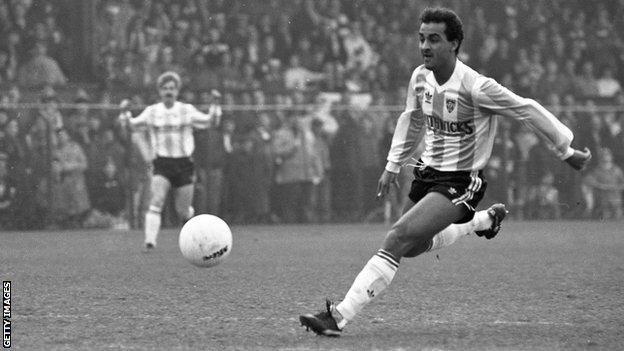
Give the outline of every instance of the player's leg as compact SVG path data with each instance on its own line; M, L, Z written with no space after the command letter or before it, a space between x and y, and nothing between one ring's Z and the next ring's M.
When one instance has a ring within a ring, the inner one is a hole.
M186 221L194 216L194 208L192 207L194 191L195 177L195 168L192 160L188 158L176 160L176 171L175 175L171 177L171 184L174 188L174 205L176 213L179 219Z
M206 194L208 203L207 208L207 213L219 216L221 216L221 200L223 197L223 170L219 168L220 169L210 169L207 171L207 175Z
M386 289L394 277L402 257L415 247L427 245L434 236L442 230L465 216L467 211L467 207L454 205L447 197L435 192L430 192L423 199L409 209L393 226L387 235L380 250L371 258L357 277L344 299L336 308L343 319L337 322L340 329L367 305L373 298Z
M467 208L463 206L455 206L448 198L441 194L433 192L426 194L417 204L413 206L396 222L388 233L380 249L367 263L357 276L342 302L335 307L328 302L326 312L322 312L316 315L300 315L300 322L317 333L329 336L337 336L348 321L352 320L369 302L388 287L394 277L399 265L401 257L415 246L428 242L435 234L466 215Z
M162 175L156 173L151 180L151 193L150 204L145 216L145 247L149 249L155 247L157 237L161 224L161 213L169 190L171 185L168 179Z
M205 167L196 167L196 179L194 188L193 201L193 207L197 213L209 213L207 203L208 205L208 169Z
M191 218L194 214L194 210L192 206L194 190L194 184L190 183L176 188L175 190L174 197L175 209L178 216L181 220L186 221Z
M471 221L463 223L453 223L438 233L430 241L415 246L407 253L402 257L415 257L425 252L432 251L444 247L449 246L463 236L476 233L480 236L486 236L489 240L496 235L500 227L500 223L505 217L507 212L503 204L495 204L486 210L476 211ZM416 204L408 198L403 210L404 214ZM489 234L485 234L486 230Z
M479 178L474 175L449 175L430 170L415 170L415 176L409 196L412 202L405 206L405 212L388 234L380 250L372 257L359 274L342 302L335 307L328 303L327 311L314 315L304 315L300 317L300 322L320 334L329 335L339 335L342 327L376 296L390 284L398 268L400 259L414 252L419 254L428 250L435 236L440 233L446 233L450 230L471 232L474 227L466 228L450 225L454 222L472 220L473 210L482 196L485 188Z

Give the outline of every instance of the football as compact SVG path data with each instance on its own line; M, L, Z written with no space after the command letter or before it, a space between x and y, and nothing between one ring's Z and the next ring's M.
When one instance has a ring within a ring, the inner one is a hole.
M227 223L217 216L206 214L202 214L192 218L185 223L180 232L179 239L179 246L183 256L192 264L199 267L212 267L218 265L229 256L232 246L232 233Z

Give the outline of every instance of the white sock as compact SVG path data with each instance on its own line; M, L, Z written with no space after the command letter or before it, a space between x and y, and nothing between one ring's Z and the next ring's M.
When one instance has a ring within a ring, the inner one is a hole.
M471 222L474 226L473 230L476 231L480 231L489 229L492 225L492 219L487 212L487 210L483 210L475 213L474 217Z
M356 278L350 289L345 296L344 300L337 305L336 309L343 318L337 323L340 330L351 320L375 297L385 290L392 280L399 266L399 262L389 253L381 249L370 259Z
M431 246L428 251L436 250L451 245L461 237L473 233L475 231L489 229L492 223L492 220L485 210L476 212L473 219L469 222L458 224L451 224L433 237Z
M449 246L459 239L461 237L469 234L474 232L474 226L473 221L459 224L452 224L447 227L441 231L432 238L431 246L428 251L431 251L439 249L443 247Z
M145 243L152 243L155 247L157 237L161 224L161 211L159 208L151 207L151 205L145 216L145 226L144 230L145 232Z

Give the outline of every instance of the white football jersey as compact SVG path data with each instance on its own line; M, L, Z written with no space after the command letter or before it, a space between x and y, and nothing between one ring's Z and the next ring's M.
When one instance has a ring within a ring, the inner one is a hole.
M409 84L405 111L400 115L394 134L391 148L388 154L386 169L395 173L412 158L420 141L424 136L425 148L420 158L424 164L440 171L478 171L485 167L491 154L497 126L497 116L519 120L526 124L542 138L558 157L562 158L570 155L570 144L573 138L572 132L554 116L534 100L520 97L491 79L483 76L457 59L454 71L448 81L441 85L437 83L433 73L422 65L414 70Z
M212 117L212 114L204 114L191 105L177 101L171 108L167 108L163 102L148 106L138 117L130 119L130 123L134 126L138 127L143 126L147 127L149 133L154 157L155 156L175 158L190 157L194 150L193 128L207 128Z

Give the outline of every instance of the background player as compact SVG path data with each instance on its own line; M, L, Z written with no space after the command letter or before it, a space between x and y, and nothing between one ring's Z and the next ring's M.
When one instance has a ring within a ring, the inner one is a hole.
M145 216L145 240L144 245L146 252L156 247L157 236L161 225L161 212L170 188L174 188L174 200L176 212L180 218L186 220L192 217L194 213L192 206L194 187L194 166L191 156L195 146L193 136L193 128L207 128L211 119L211 114L204 114L191 105L177 101L178 94L181 86L180 76L174 72L165 72L157 79L157 84L161 102L148 106L141 114L133 119L129 110L129 103L125 100L120 106L123 112L120 117L122 123L127 123L132 128L147 128L153 151L153 175L151 183L151 196L149 208Z
M406 110L400 115L388 156L388 162L377 187L381 196L386 194L391 184L395 183L399 169L408 162L421 139L425 140L425 149L414 171L415 178L409 196L414 205L396 222L388 233L380 249L368 262L356 278L342 302L335 307L328 299L326 310L315 315L308 314L300 316L301 323L320 335L337 336L349 321L390 284L397 270L402 257L414 257L434 247L445 246L444 239L454 227L451 223L468 223L474 216L474 209L483 195L486 185L481 173L491 154L497 123L495 115L514 118L527 124L549 145L554 154L578 170L583 169L591 157L589 150L579 151L569 147L573 137L572 132L543 107L533 100L520 97L500 85L496 81L482 76L456 58L463 38L462 22L453 11L442 8L426 8L422 14L419 35L421 53L425 64L415 69L409 82ZM498 223L504 215L504 208L496 207L494 212L492 228L481 233L490 237L497 232Z

